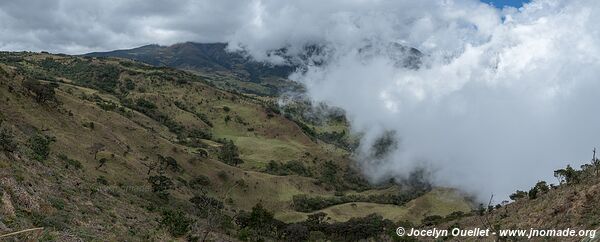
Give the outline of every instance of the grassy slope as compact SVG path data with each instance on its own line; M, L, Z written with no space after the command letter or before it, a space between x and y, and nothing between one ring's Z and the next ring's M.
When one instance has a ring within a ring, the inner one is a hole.
M115 65L130 72L119 76L119 83L131 78L137 87L125 95L131 99L144 98L156 104L160 110L187 128L209 129L207 124L191 113L174 105L175 100L182 102L192 111L205 113L214 125L212 131L215 137L233 139L240 149L241 157L247 162L238 167L229 166L217 160L217 143L207 140L209 157L200 157L194 153L199 149L178 144L177 136L162 124L143 114L125 107L128 116L116 111L105 111L89 98L95 94L105 101L109 100L123 108L122 98L87 87L66 77L49 74L62 81L56 90L61 106L51 107L38 104L20 86L25 77L15 67L16 63L3 63L2 67L11 77L0 77L0 111L21 145L16 155L0 154L0 187L5 201L3 211L10 214L9 207L14 207L15 216L4 216L3 222L9 230L30 227L39 224L47 224L59 232L60 237L72 235L86 239L113 240L127 235L131 238L162 239L170 237L165 231L158 228L157 220L159 216L156 199L147 183L147 168L143 164L156 158L157 154L174 157L183 169L182 173L169 173L175 182L175 188L171 192L172 198L164 207L176 207L192 212L193 208L187 200L198 192L186 185L193 177L204 175L210 178L209 195L232 201L225 204L232 214L239 209L247 210L260 201L282 219L292 212L290 202L293 195L300 194L332 196L333 191L317 184L314 178L294 176L275 176L260 172L268 160L286 161L296 159L315 170L323 160L332 160L344 167L351 163L340 150L329 149L307 137L295 123L277 115L270 118L259 102L253 99L216 89L201 80L180 84L170 79L173 75L181 79L196 78L178 71L159 69L130 64L123 66L119 60L94 60L38 54L20 54L26 58L18 63L35 70L37 61L49 58L62 63L77 61L100 66ZM40 133L57 138L52 144L50 158L43 163L28 159L26 140L36 133ZM329 208L337 220L363 215L366 210L346 209L347 205ZM370 204L371 211L382 212L383 216L396 219L397 215L386 211L407 209L396 206ZM58 158L59 153L82 162L83 169L66 168L65 162ZM451 208L434 211L444 214L452 210L463 210L467 206L463 203L438 204ZM106 146L95 160L90 148L98 142ZM103 168L97 169L99 158L107 158L108 162ZM106 178L108 185L98 184L96 180L101 176ZM88 122L94 122L94 128L83 127ZM233 119L226 123L223 118L228 115ZM222 179L222 173L226 173L228 178ZM243 123L235 121L238 115Z
M353 217L363 217L373 213L379 214L393 221L409 221L413 223L418 224L424 217L432 215L439 215L444 216L456 211L461 211L466 212L471 210L471 208L464 198L460 196L454 190L448 189L436 189L402 206L398 206L389 204L379 204L363 202L348 203L337 205L320 210L318 211L328 214L329 221L346 221ZM303 221L309 213L293 212L279 214L279 218L286 221Z

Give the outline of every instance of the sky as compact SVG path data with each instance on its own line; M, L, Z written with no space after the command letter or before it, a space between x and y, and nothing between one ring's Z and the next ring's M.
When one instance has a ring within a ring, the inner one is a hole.
M0 49L79 53L127 48L156 43L164 45L187 41L206 42L228 42L230 51L242 50L257 60L277 64L285 63L285 58L270 54L272 50L287 48L289 56L302 57L305 45L321 46L322 52L309 58L292 58L305 68L289 77L306 86L307 94L312 100L343 108L346 112L353 132L362 135L361 144L354 158L372 182L407 178L416 169L426 169L434 185L455 187L476 194L484 200L491 193L503 198L516 189L527 190L539 180L554 182L553 171L570 164L576 167L590 160L592 147L600 147L600 114L597 103L600 86L600 17L595 13L600 11L600 2L595 0L534 0L520 6L512 0L509 7L500 7L474 0L338 0L327 1L313 0L295 1L265 0L179 1L175 4L152 0L93 1L89 0L32 0L25 1L0 1ZM385 157L373 157L372 145L385 134L390 134L397 144ZM408 54L397 46L414 47L423 53L420 68L406 68L399 64Z
M530 2L527 0L484 0L481 2L489 3L496 7L501 8L502 8L505 6L509 6L513 7L518 8L522 7L523 3L525 3Z

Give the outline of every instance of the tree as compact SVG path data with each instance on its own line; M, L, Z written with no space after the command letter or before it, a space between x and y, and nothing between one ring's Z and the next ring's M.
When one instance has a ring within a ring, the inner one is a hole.
M535 199L537 198L538 190L537 191L536 187L534 187L530 189L528 193L529 200L530 199Z
M527 192L519 190L517 190L517 191L509 196L510 199L515 201L521 198L523 198L528 195Z
M239 153L238 149L235 145L232 140L229 140L224 143L221 147L219 155L219 159L225 163L234 166L236 166L244 162L239 157Z
M258 237L253 240L259 240L260 238L276 236L277 232L281 228L286 224L274 218L273 214L264 208L261 203L257 203L252 209L250 213L242 211L238 215L236 219L236 223L242 228L247 228L255 232Z
M52 141L51 139L47 137L42 135L37 134L33 136L28 140L28 145L31 150L31 154L33 159L41 162L46 160L49 155L50 149L49 145Z
M555 170L554 172L554 176L558 179L560 184L561 183L566 182L567 184L571 184L578 183L579 181L579 172L574 169L569 165L566 165L568 166L564 169Z
M185 216L185 212L178 210L167 210L163 211L162 220L159 222L167 228L167 229L173 236L178 237L185 235L189 231L192 224L193 220Z
M152 191L157 194L160 198L167 199L169 194L168 190L172 188L173 184L173 183L170 178L167 177L162 175L158 175L154 176L150 176L148 179L149 184L150 183L152 187Z
M546 182L544 181L540 181L538 182L537 182L535 186L536 190L537 190L542 193L547 193L549 190L549 188Z
M175 172L180 172L182 169L174 158L169 156L165 157L161 155L158 155L159 164L164 168L162 169L167 169L172 171Z
M206 241L206 239L211 232L223 226L228 219L231 219L224 214L222 210L224 207L223 202L214 198L207 196L204 190L201 195L197 195L190 199L190 202L194 204L197 209L198 209L200 216L206 219L206 224L202 241Z
M294 223L287 226L286 227L283 232L283 235L286 241L293 241L291 242L300 241L307 241L309 237L309 232L308 228L304 225L299 223Z
M14 137L12 133L7 129L2 127L0 127L0 151L12 153L10 152L14 152L17 148L17 145L15 141L14 142Z
M44 84L36 80L25 80L22 85L25 88L33 94L36 102L41 103L49 103L51 102L58 103L54 89L57 87L57 84Z

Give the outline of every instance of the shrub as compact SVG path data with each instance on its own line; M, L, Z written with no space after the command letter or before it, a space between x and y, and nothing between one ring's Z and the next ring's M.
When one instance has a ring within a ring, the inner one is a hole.
M48 158L50 150L50 146L49 146L52 141L52 140L45 136L37 134L37 135L32 136L28 141L28 146L31 150L31 158L35 160L40 162L44 161Z
M177 160L172 157L169 156L165 157L161 155L158 155L158 158L160 162L163 167L172 171L173 172L178 172L182 171L182 169L179 165L177 161Z
M130 91L135 89L135 83L130 79L126 79L124 83L124 88L125 86L126 90L129 90Z
M510 199L515 201L521 198L523 198L528 195L528 193L524 191L518 190L516 192L510 195L509 196Z
M193 220L185 216L185 212L178 210L167 210L163 211L162 218L160 224L166 227L170 234L176 237L180 237L186 234L190 230Z
M267 164L266 168L266 172L271 174L280 175L286 175L295 174L308 177L312 175L309 169L302 162L293 160L283 164L280 163L275 161L271 161Z
M208 212L210 210L220 210L224 208L223 202L215 198L204 195L196 195L190 199L190 202L194 204L200 211L204 213L203 216L209 215Z
M80 169L83 168L83 167L80 161L72 159L71 159L67 156L63 154L59 154L61 155L58 155L58 158L65 162L65 168L70 169L68 168L72 167L76 169Z
M284 228L283 235L287 242L288 241L307 241L309 238L309 231L307 227L303 225L298 223L288 225L285 229Z
M103 176L99 176L96 180L96 182L102 185L107 185L109 184L107 179L105 179L107 178Z
M209 186L211 182L210 183L210 179L207 176L203 175L199 175L192 179L189 184L190 184L190 187L197 189L202 187Z
M57 103L56 95L54 89L56 86L56 84L44 84L38 81L34 80L25 80L22 85L26 89L31 92L34 96L36 102L41 103L47 103L52 102Z
M213 124L212 123L207 116L203 113L198 112L196 113L195 113L197 117L210 127L213 127Z
M150 176L148 179L149 184L150 183L152 187L152 191L157 194L162 198L166 198L169 195L168 190L172 188L173 184L173 183L170 178L167 177L162 175L158 175L154 176Z
M155 109L158 107L152 102L145 99L141 98L136 100L136 106L143 109Z
M375 237L385 232L386 227L387 228L393 227L393 223L389 220L383 219L380 215L372 214L362 218L352 218L345 222L334 223L328 226L327 230L335 240L346 241L357 241Z
M538 190L537 191L536 187L534 187L530 189L528 193L529 200L530 199L535 199L537 198Z
M564 169L555 170L554 172L554 176L562 182L566 182L567 184L571 184L578 183L580 179L579 174L580 176L580 171L573 169L570 165L566 165L568 166Z
M297 211L302 212L311 212L339 204L353 202L367 202L383 204L403 205L408 202L424 194L427 190L421 190L409 189L409 190L396 194L385 194L365 196L357 195L349 195L330 197L324 197L316 196L310 197L304 194L296 195L292 197L292 208Z
M222 145L220 150L219 157L220 160L229 165L235 166L242 163L244 162L239 158L239 154L238 149L235 145L232 140L229 140Z
M16 151L17 147L17 145L15 141L14 140L14 136L8 129L0 127L0 151L8 152L12 152Z
M252 209L250 213L244 211L240 212L236 218L236 224L242 228L247 228L254 232L261 237L269 237L275 234L280 229L286 224L274 218L273 213L265 209L262 204L258 203ZM255 240L259 240L256 237Z

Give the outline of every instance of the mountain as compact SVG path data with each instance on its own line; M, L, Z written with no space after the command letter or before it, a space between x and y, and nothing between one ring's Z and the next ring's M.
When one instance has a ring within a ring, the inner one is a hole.
M292 113L299 109L275 106L275 99L231 92L218 87L213 71L202 71L206 75L164 67L157 67L121 58L104 58L30 53L0 52L0 216L0 235L36 228L42 228L13 236L13 240L69 241L92 240L110 241L231 240L320 240L351 241L389 235L400 220L418 223L428 215L446 216L456 211L470 212L472 202L453 189L390 183L374 185L364 180L351 158L351 152L334 143L348 133L348 124L340 116L324 117L318 122L309 122Z
M99 57L115 57L131 59L155 66L164 66L201 73L208 73L211 75L217 75L222 78L227 77L229 82L221 83L225 88L227 84L233 84L233 88L245 93L253 93L263 95L275 95L280 91L295 85L286 80L289 75L295 71L296 67L291 65L282 65L278 66L255 61L239 52L230 52L226 50L228 44L222 43L199 43L187 42L169 46L149 45L126 50L120 50L105 52L96 52L87 54L84 56ZM232 79L237 82L232 82Z

